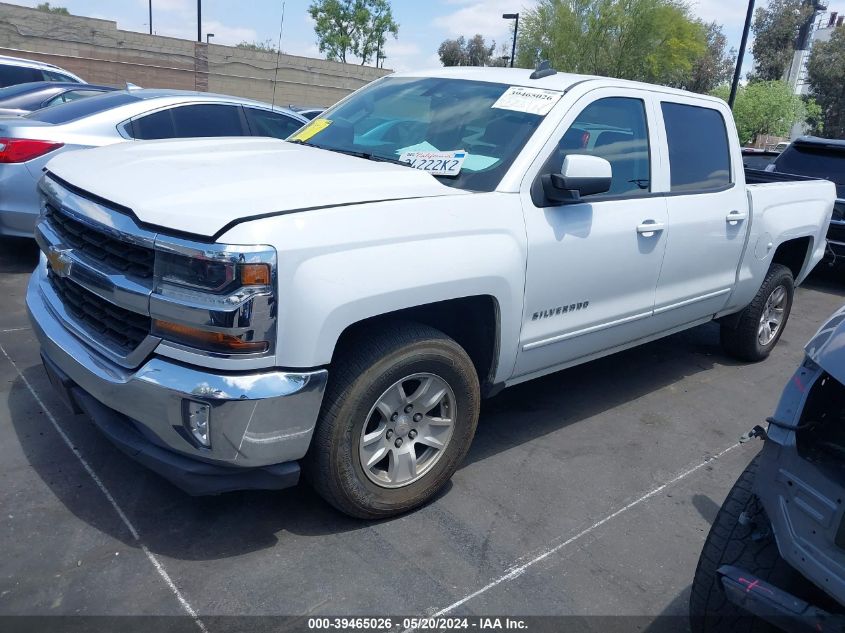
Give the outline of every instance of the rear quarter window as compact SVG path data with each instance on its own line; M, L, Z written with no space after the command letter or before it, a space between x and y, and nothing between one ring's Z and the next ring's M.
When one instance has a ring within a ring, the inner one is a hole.
M668 144L672 192L704 192L724 189L731 184L731 159L726 124L720 112L711 108L668 102L661 103Z

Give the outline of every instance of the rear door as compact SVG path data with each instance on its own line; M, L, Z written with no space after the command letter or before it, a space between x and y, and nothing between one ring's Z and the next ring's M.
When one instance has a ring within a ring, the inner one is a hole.
M661 329L666 330L712 316L724 307L734 286L749 224L748 207L741 165L733 165L733 157L741 155L736 135L728 133L729 110L723 105L681 96L661 97L656 105L663 156L668 158L669 180L666 196L669 225L667 245L655 301L655 318Z

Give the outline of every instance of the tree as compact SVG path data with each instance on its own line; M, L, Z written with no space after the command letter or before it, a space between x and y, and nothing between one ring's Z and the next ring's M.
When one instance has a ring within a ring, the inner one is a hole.
M456 39L448 39L442 42L438 49L438 54L443 65L447 67L458 66L463 66L467 65L466 60L466 42L464 37L461 36Z
M69 11L64 7L55 7L51 6L49 2L45 2L37 5L35 8L40 11L61 15L70 15Z
M235 46L238 48L268 53L277 54L279 51L275 43L270 38L263 41L256 41L250 42L246 41L242 41Z
M720 25L713 22L704 25L706 30L707 48L703 55L694 61L691 73L684 79L677 83L672 83L677 87L704 94L712 92L717 86L729 82L732 76L736 61L736 53L734 49L727 50L727 40Z
M315 22L315 31L320 52L325 53L327 59L346 63L349 55L359 58L363 66L384 47L388 33L398 38L399 25L394 21L389 0L314 0L307 11Z
M521 67L534 67L540 60L547 59L559 70L662 83L679 84L690 75L697 60L708 51L707 29L704 24L693 18L687 5L680 0L539 0L536 6L525 13L520 25L518 61Z
M467 41L462 35L452 40L448 39L442 42L438 50L438 54L444 66L488 66L499 65L493 55L496 45L495 41L488 45L482 35L477 34Z
M733 113L741 143L745 144L754 141L760 136L764 135L786 137L795 123L804 121L807 115L807 109L801 97L795 94L791 86L783 81L755 81L739 88L734 106ZM714 95L727 100L730 90L727 84L715 89Z
M752 28L755 38L752 47L752 53L755 61L753 70L749 77L752 80L773 81L783 79L792 61L795 49L795 41L799 28L812 12L811 4L803 0L769 0L767 7L759 7L756 11Z
M820 111L819 121L826 137L834 138L845 138L845 28L836 28L828 42L817 41L814 45L807 65L807 78L811 93L816 101ZM814 131L820 131L817 124Z

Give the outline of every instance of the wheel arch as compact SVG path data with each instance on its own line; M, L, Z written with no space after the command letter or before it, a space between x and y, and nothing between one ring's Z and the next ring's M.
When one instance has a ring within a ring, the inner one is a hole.
M500 356L501 336L501 314L499 302L493 295L484 294L438 301L370 316L350 324L340 334L332 354L332 364L348 345L369 329L378 330L387 323L410 322L425 324L438 330L454 339L467 352L475 367L483 395L492 395L497 389L494 382Z
M805 270L812 256L813 250L813 239L810 235L787 240L779 244L772 258L771 264L781 264L790 269L797 284L811 271Z

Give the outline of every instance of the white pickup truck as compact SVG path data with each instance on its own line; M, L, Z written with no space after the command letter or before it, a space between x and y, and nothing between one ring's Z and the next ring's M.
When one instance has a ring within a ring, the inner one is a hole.
M301 471L330 503L353 516L376 518L409 510L431 498L458 468L476 431L480 400L506 387L717 319L726 351L749 361L765 359L783 333L795 289L822 257L835 196L834 184L819 180L748 185L731 112L721 100L651 85L544 71L464 68L389 75L354 93L287 140L217 138L124 144L62 155L50 162L42 180L43 210L35 232L43 254L29 285L27 302L49 376L75 410L85 412L122 450L193 494L294 485Z

